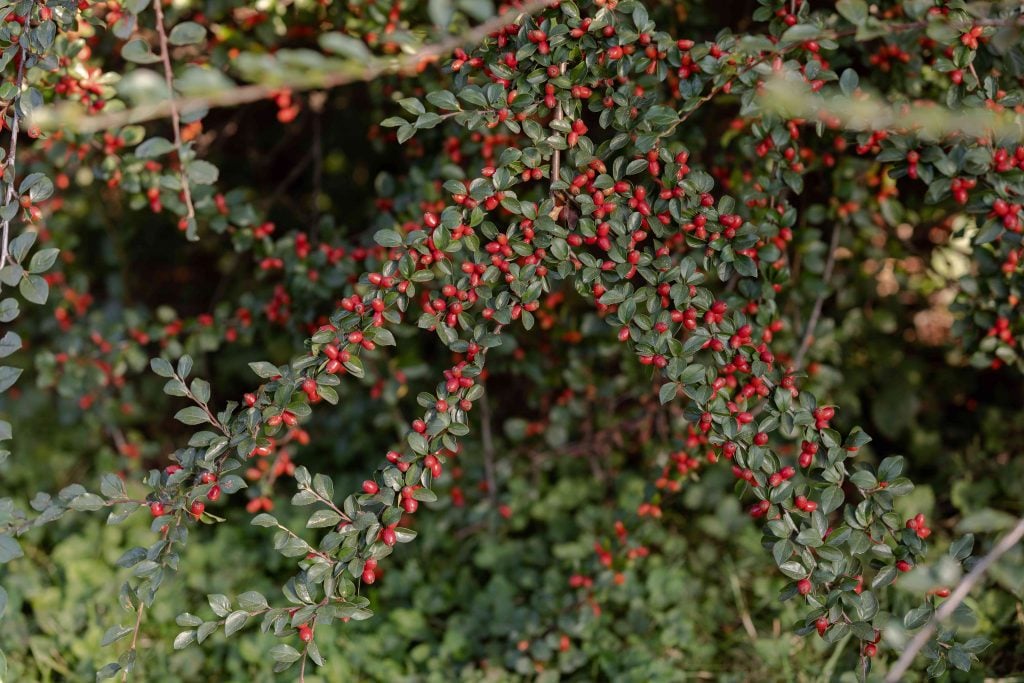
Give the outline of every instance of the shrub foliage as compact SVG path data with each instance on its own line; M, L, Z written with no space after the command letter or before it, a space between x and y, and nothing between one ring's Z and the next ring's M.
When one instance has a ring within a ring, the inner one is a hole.
M1022 242L1024 17L1017 2L841 0L825 8L800 0L662 5L629 0L486 2L91 2L18 0L0 6L4 153L0 303L3 409L5 480L14 497L0 502L4 664L15 678L211 675L214 649L231 655L216 676L250 680L287 670L306 676L527 676L676 681L693 665L760 677L883 673L977 563L975 534L1010 529L1020 509L1014 441L1020 436ZM926 672L1020 669L1019 630L1006 615L1023 566L1016 550L991 573L998 586L959 605L920 651Z

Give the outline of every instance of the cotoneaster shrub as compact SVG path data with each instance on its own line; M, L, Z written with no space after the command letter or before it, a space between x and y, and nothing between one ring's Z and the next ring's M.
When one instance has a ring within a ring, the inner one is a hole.
M701 509L701 533L761 549L779 572L766 581L790 632L829 645L824 665L869 675L878 656L889 663L973 565L971 533L929 548L937 517L906 475L915 467L891 448L916 416L913 372L887 374L905 352L879 338L911 324L915 341L948 351L942 380L954 395L942 411L994 443L1019 433L1019 420L994 430L975 417L979 395L998 414L1010 401L984 379L1019 384L1021 10L1011 4L761 2L754 11L686 5L673 12L629 2L521 3L494 13L483 3L192 4L20 2L2 8L7 139L4 179L3 336L0 353L33 352L35 388L15 384L25 365L0 368L15 466L20 442L82 453L89 472L60 481L60 492L5 500L0 560L23 567L21 542L49 522L91 537L120 571L89 588L126 612L102 615L109 660L49 665L37 648L17 666L64 677L89 666L103 679L181 659L184 681L207 667L195 648L239 648L257 628L273 640L222 677L294 669L301 679L323 665L325 679L372 669L382 680L421 666L441 680L452 671L674 680L689 667L676 645L704 639L700 625L681 635L667 595L743 615L741 629L757 639L739 581L754 565L701 576L706 592L688 595L681 586L703 566L685 553L682 510ZM944 625L923 651L929 675L970 668L1005 621L981 634ZM964 531L994 531L1013 523L983 504L1014 492L969 493L969 484L948 500L961 511L982 510ZM209 542L189 589L208 594L206 602L162 597ZM65 512L103 512L126 536L71 523ZM19 605L43 583L21 570L4 582ZM163 642L146 637L147 612L166 624L170 606L179 626ZM242 120L210 107L266 100L272 105ZM416 538L424 507L449 508L428 539ZM745 539L738 506L758 522L760 543ZM398 616L376 615L370 600L381 589ZM874 423L886 440L873 441L844 411ZM308 157L288 153L306 131L313 137ZM616 658L626 630L648 635ZM371 83L340 101L332 89L363 81ZM12 490L27 490L36 478L26 464ZM967 436L952 436L964 458L978 451ZM196 376L193 359L205 355L210 382ZM1003 451L991 479L1016 466ZM436 651L427 634L448 628ZM30 607L41 624L47 604Z

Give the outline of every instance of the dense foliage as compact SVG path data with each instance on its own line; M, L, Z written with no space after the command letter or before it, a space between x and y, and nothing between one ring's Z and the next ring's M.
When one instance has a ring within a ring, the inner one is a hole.
M1024 551L977 565L1004 533L1020 539L1021 419L1024 150L1024 13L1018 3L941 0L719 3L410 1L118 2L0 0L0 88L5 136L0 273L0 433L4 496L0 503L0 680L273 680L277 671L308 680L786 680L900 677L898 659L916 632L929 637L908 677L1020 672L1024 667L1021 615Z

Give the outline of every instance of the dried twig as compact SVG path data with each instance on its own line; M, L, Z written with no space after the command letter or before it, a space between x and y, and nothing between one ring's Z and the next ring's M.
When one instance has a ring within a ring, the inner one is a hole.
M520 8L492 18L464 33L423 47L415 52L397 57L373 58L348 70L289 84L288 88L293 91L316 89L329 89L353 83L369 81L388 73L403 75L415 74L422 65L438 59L460 46L478 43L489 35L517 22L523 17L539 12L548 6L550 0L529 0ZM60 125L70 127L80 132L94 132L167 117L176 109L180 115L216 108L235 106L268 99L281 89L281 85L250 84L199 96L173 98L120 111L109 112L94 116L75 118L62 116L59 112L51 112L33 120L34 124L42 126Z
M896 683L901 680L909 668L918 652L926 645L936 630L938 623L948 618L963 601L989 568L1003 555L1011 549L1024 538L1024 517L1022 517L1005 537L1000 540L986 556L982 558L960 582L947 599L936 611L933 617L914 637L904 650L885 678L886 683Z
M186 206L186 220L195 221L195 211L191 194L184 153L179 112L174 95L173 76L173 70L171 62L167 35L164 24L164 16L161 0L155 0L153 4L156 18L156 28L159 39L160 49L160 57L163 67L165 80L168 91L168 98L167 103L172 123L174 142L179 162L179 172L182 189L183 199Z
M561 164L561 151L556 148L553 153L552 159L551 176L551 182L555 184L559 179ZM563 107L560 99L556 105L554 116L554 121L562 121L564 117ZM560 72L564 75L567 65L564 61L560 67Z
M813 340L815 328L820 318L824 301L829 293L829 284L833 273L841 230L841 225L836 225L833 231L829 247L829 254L822 275L822 288L816 299L799 347L793 361L792 369L795 373L802 368L805 357Z
M492 416L486 391L480 398L481 414L481 434L485 480L487 487L488 496L493 505L497 503L497 489L494 459L495 455L491 421Z
M16 188L16 158L20 119L16 101L11 107L10 142L8 154L4 168L4 175L10 175L3 204L8 205L14 200L17 193ZM10 219L4 219L0 228L0 269L5 266L9 258ZM27 54L23 47L20 54L20 61L15 83L16 87L15 92L20 93L24 75L25 62Z

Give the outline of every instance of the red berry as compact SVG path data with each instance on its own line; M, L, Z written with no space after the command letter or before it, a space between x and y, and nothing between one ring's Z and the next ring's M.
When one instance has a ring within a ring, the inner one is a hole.
M367 494L374 495L378 493L379 487L377 483L371 480L367 480L362 483L362 490Z
M153 517L159 517L165 514L165 508L162 502L152 502L150 506L151 513Z
M190 509L191 514L198 520L201 517L205 510L205 505L202 501L196 500L191 504Z

